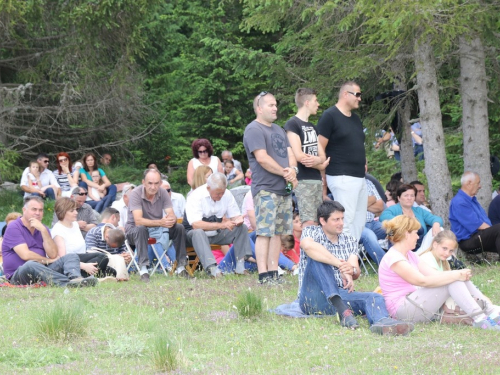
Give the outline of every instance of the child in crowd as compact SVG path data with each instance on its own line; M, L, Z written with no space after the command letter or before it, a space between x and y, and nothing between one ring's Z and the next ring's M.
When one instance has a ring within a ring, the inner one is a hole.
M447 259L453 256L458 246L455 234L450 230L443 230L434 237L430 248L423 252L420 256L420 260L426 263L435 271L440 272L451 271L450 265ZM490 299L483 294L477 288L470 280L466 284L468 290L470 294L478 303L483 309L490 319L494 320L498 324L500 321L500 307L492 303ZM450 301L452 306L455 303ZM448 305L448 300L445 304Z
M102 199L106 196L105 191L102 191L97 188L89 186L87 198L86 202L95 210L100 213L106 208L105 204L106 202ZM91 174L92 181L100 186L105 185L98 170L93 170Z
M227 181L227 188L230 189L241 185L242 181L244 177L243 173L234 167L234 162L231 160L226 160L224 163L224 174L226 175Z
M289 259L295 264L299 264L300 258L299 253L296 252L294 246L295 248L295 243L294 236L292 235L282 235L281 238L281 252Z
M293 217L293 236L289 235L285 235L281 237L282 243L282 253L296 264L298 264L300 260L300 240L302 232L302 225L300 217L298 212L294 212Z
M39 194L43 196L44 196L44 192L49 188L55 189L53 190L56 191L57 187L52 185L42 186L40 179L39 165L37 161L33 160L29 162L29 169L28 176L29 186L34 188L38 190L38 193L31 193L34 194Z
M245 184L249 186L251 186L252 180L252 172L250 168L248 168L245 174Z
M92 187L90 187L88 191L88 194L87 201L91 200L96 202L101 201L105 194L104 192L100 191L96 188ZM101 186L104 184L104 183L101 178L99 171L93 171L91 174L92 181L96 183Z

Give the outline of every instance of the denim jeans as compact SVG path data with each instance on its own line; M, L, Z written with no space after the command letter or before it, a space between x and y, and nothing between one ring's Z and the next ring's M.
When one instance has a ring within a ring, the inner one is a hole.
M378 242L377 237L373 231L365 227L363 229L361 237L359 243L363 245L367 253L372 260L373 260L379 265L382 258L385 254L384 250L381 247Z
M356 315L366 315L370 325L382 319L390 316L385 306L384 298L379 293L365 292L349 292L343 288L339 288L336 283L332 266L308 258L302 281L299 303L302 312L308 315L314 314L333 315L338 313L328 298L339 295L345 304L349 306Z
M80 266L80 260L78 254L68 254L47 265L44 265L35 261L28 261L17 269L10 279L10 282L15 285L27 285L43 281L50 285L64 286L73 278L81 277Z
M377 220L374 220L370 222L366 222L365 227L373 231L377 237L378 240L382 240L386 239L387 235L385 231L382 226L381 222Z
M54 190L51 188L47 188L44 192L46 198L52 200L56 200L56 196ZM42 196L38 193L32 193L33 196Z

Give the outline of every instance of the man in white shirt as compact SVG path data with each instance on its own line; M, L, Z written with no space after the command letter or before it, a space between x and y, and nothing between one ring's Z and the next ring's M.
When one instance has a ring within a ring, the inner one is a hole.
M173 192L169 183L167 180L162 180L162 188L164 188L169 193L172 203L174 212L177 218L183 218L185 209L186 201L185 197L182 194Z
M30 185L28 175L29 171L29 167L24 170L21 178L20 185L21 189L25 192L24 197L32 196L33 195L42 196L42 198L48 198L54 200L60 195L60 186L57 181L52 171L48 170L49 158L46 153L40 153L37 157L37 161L39 165L40 181L42 185L41 187L51 185L56 187L56 189L48 188L43 192L35 188Z
M188 244L194 248L205 270L214 278L222 275L211 250L210 244L234 244L236 263L235 273L242 275L247 273L244 267L244 257L252 255L247 228L243 223L243 218L232 194L227 189L227 180L223 173L216 172L209 177L206 184L199 187L190 194L187 200L184 224L186 228Z
M122 199L113 202L111 207L119 211L120 218L119 222L117 227L124 228L128 218L129 193L137 186L133 184L127 184L123 189Z

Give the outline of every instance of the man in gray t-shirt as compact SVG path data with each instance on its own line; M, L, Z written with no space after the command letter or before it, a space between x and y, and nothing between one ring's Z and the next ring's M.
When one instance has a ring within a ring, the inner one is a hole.
M297 184L297 170L296 161L287 139L285 131L273 122L277 119L277 101L271 93L263 92L255 98L253 103L256 119L246 126L243 140L252 173L252 183L251 187L254 200L256 220L256 232L257 236L255 247L260 283L267 283L278 278L278 261L281 245L281 234L292 234L292 202L290 194L286 189L287 182L292 182L294 189Z
M177 224L177 219L173 210L171 200L167 191L161 187L162 180L160 172L156 169L149 169L144 172L144 178L141 185L134 189L129 195L129 208L128 219L125 227L127 240L132 244L136 246L139 259L140 272L142 281L149 282L149 275L147 269L149 263L148 252L148 238L153 237L162 242L165 236L169 237L173 242L176 252L176 257L177 263L176 274L185 277L190 277L185 269L186 261L186 235L184 227L180 224ZM167 251L167 245L162 245L164 251ZM168 243L168 238L164 241Z

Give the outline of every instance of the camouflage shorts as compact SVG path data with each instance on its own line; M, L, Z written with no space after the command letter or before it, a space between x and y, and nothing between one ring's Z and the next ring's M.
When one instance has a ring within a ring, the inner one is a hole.
M300 219L302 223L309 221L317 222L317 208L322 204L323 200L323 186L321 180L303 180L298 182L298 186L296 187L294 191L297 198L298 207L300 215Z
M254 201L256 220L256 234L260 236L271 237L284 234L292 234L292 200L291 195L285 196L278 195L267 191L262 190L254 196Z

